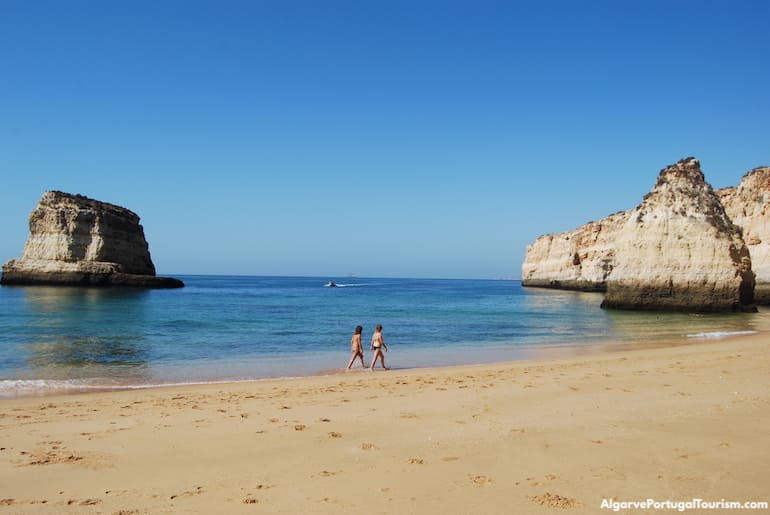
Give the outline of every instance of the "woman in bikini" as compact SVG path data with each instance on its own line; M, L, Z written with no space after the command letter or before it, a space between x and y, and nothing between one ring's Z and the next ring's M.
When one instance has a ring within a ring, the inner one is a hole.
M354 334L351 339L351 357L347 367L349 369L351 368L356 358L360 358L361 363L363 368L365 368L363 349L361 342L362 326L356 326Z
M380 358L383 369L389 369L385 365L384 360L384 356L383 349L387 352L387 347L382 336L382 325L378 324L372 337L371 344L371 350L375 352L370 366L370 370L373 370L376 363L378 357Z

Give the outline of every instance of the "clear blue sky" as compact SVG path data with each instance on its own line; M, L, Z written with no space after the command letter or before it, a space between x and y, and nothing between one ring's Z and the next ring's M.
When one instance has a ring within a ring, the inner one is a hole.
M59 189L122 205L140 214L159 274L190 273L493 278L519 276L526 245L541 234L566 230L637 204L654 183L660 168L694 154L714 187L733 185L752 167L770 164L770 1L534 1L528 2L384 0L232 1L69 1L0 0L0 262L20 256L27 234L27 217L44 190Z

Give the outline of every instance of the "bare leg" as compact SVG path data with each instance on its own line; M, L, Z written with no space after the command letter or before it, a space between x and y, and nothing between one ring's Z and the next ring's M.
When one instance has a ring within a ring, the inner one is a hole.
M372 361L370 365L370 369L373 370L377 360L378 355L381 355L381 351L380 349L376 349L374 352L374 355Z
M359 358L361 362L363 368L366 368L364 361L364 359L363 352L359 352L352 355L347 367L349 369L351 368L356 358Z

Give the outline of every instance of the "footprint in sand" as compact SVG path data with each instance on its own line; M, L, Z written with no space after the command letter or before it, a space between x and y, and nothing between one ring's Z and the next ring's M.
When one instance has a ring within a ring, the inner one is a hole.
M64 447L55 445L49 450L42 450L34 452L20 451L21 456L27 456L31 459L24 465L32 466L36 466L58 464L69 464L82 461L84 457L67 451Z
M198 486L195 490L183 492L183 493L170 496L170 499L175 499L181 497L185 497L197 495L204 493L204 490L202 486Z
M128 494L129 492L129 490L107 490L103 493L105 493L105 495L116 494Z
M331 438L342 438L342 434L337 432L329 432L328 435Z
M485 475L470 475L469 478L471 482L477 485L484 485L492 483L492 479L489 477Z
M68 500L67 505L71 505L90 506L99 504L103 501L100 499L91 499L79 500L72 499Z
M423 458L414 458L414 457L407 460L407 463L415 465L422 465L425 463Z
M537 479L539 478L531 477L526 478L526 479L531 487L543 485L554 480L558 479L558 476L551 474L547 474L540 480Z
M552 508L573 508L582 506L582 503L573 498L569 498L556 494L548 492L544 494L530 497L531 502Z
M360 447L361 447L362 450L370 451L368 450L378 450L378 447L375 445L371 443L362 443Z
M255 504L261 501L255 498L255 494L251 493L247 493L242 502L245 504ZM257 490L264 490L272 488L272 485L257 484L255 488ZM247 491L252 489L241 488L242 491L246 490Z

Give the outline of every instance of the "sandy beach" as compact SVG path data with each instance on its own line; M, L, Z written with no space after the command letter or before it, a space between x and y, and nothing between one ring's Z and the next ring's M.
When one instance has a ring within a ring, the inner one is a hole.
M602 501L770 501L770 355L766 333L676 347L605 352L599 347L584 355L491 365L366 372L359 369L334 375L241 383L0 400L0 513L94 513L117 514L172 513L610 513ZM621 513L671 512L660 507L647 510L621 509Z

